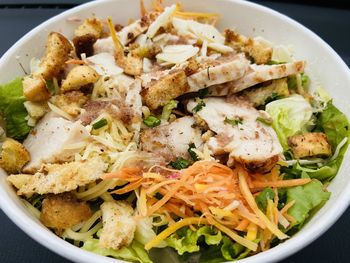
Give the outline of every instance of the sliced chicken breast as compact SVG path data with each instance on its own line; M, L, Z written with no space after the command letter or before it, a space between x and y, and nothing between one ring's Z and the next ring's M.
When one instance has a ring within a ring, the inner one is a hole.
M124 246L128 246L132 242L136 228L136 222L133 216L133 209L128 203L121 201L114 202L104 202L101 206L102 213L103 227L99 241L99 243L103 248L119 249Z
M190 88L189 92L196 92L201 89L218 84L226 83L241 78L245 74L249 67L249 61L245 58L244 54L238 54L228 61L224 61L217 65L211 66L207 66L207 67L192 75L187 78Z
M96 158L83 161L78 161L61 164L44 164L40 171L33 175L29 174L21 174L11 175L7 177L8 181L18 189L17 195L23 195L30 196L35 193L37 193L41 195L51 193L57 194L74 190L78 187L96 181L108 167L108 164L104 163L100 158Z
M205 100L205 106L195 114L205 121L211 130L215 132L217 136L209 138L208 145L214 154L221 154L228 153L230 158L229 162L236 161L242 164L249 170L263 172L269 171L278 160L283 151L282 147L273 128L261 120L268 120L270 117L266 112L257 110L246 101L236 98L231 98L229 102L222 98L209 98ZM190 101L187 106L188 111L192 111L198 104L194 101Z
M39 169L43 163L51 163L69 161L74 158L74 154L79 152L85 145L84 143L90 136L89 131L82 125L80 121L75 122L69 121L61 117L56 116L54 113L47 113L44 117L27 137L23 144L30 154L32 160L22 169L26 173L34 173Z
M228 94L232 94L236 93L260 83L262 83L271 80L278 79L304 72L305 65L305 61L298 61L284 64L272 65L255 65L257 64L250 65L249 69L243 77L237 80L229 82L223 85L216 85L209 88L210 95L219 96L224 96Z
M143 151L155 153L156 155L164 157L168 161L175 160L177 157L190 158L188 153L189 145L194 142L196 148L201 149L203 142L201 136L201 130L197 127L196 127L194 118L188 116L180 118L169 124L167 124L154 128L145 130L141 134L141 147Z

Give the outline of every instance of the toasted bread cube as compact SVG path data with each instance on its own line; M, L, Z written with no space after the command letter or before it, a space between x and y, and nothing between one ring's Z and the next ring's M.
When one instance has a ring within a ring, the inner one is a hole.
M85 221L92 216L92 212L89 206L86 202L79 202L76 198L73 193L63 193L65 194L53 195L48 195L43 201L42 205L42 209L40 217L41 222L46 226L57 230L61 230L66 229Z
M295 159L300 159L306 157L324 157L332 155L331 146L328 142L325 133L316 132L314 133L307 133L299 135L290 136L288 139L288 143L293 153Z
M290 95L287 82L287 78L283 78L281 79L273 80L272 83L266 86L255 88L248 89L242 92L242 96L243 95L249 99L249 101L253 103L254 107L257 107L266 104L266 103L269 98L277 97L286 97Z
M24 95L28 101L32 101L36 102L48 100L49 99L51 95L48 89L47 88L45 81L42 77L38 76L25 76L23 79L22 83L23 87L23 91Z
M73 92L68 92L64 94L53 96L50 100L52 103L70 115L75 117L79 115L81 111L82 107L87 101L88 99L82 92L78 91L71 91Z
M137 76L141 75L143 71L143 59L140 57L129 53L127 57L124 58L122 65L123 68L125 73L130 75Z
M115 202L105 202L101 205L103 224L103 229L101 233L100 240L99 242L102 247L114 249L119 249L124 246L128 246L132 242L136 228L136 222L133 216L133 209L128 203L121 201Z
M90 19L86 19L75 31L75 36L78 37L90 34L91 35L93 35L96 39L100 38L103 30L101 21L97 18L88 18Z
M74 90L78 90L82 87L89 84L94 84L99 79L99 75L98 74L94 69L90 67L85 65L80 65L82 66L77 66L72 69L68 74L66 78L66 79L63 80L61 87L61 92L63 93Z
M248 38L245 36L239 34L234 31L227 29L225 32L226 43L237 51L244 52L248 53L254 60L255 64L265 64L271 60L273 48L263 41L257 38Z
M63 68L65 64L65 62L68 58L70 53L73 49L71 44L62 34L55 32L51 32L48 37L46 45L45 54L40 63L38 71L34 72L33 75L41 75L45 80L49 80L58 75Z
M161 106L164 106L168 101L177 97L187 92L189 89L185 72L186 71L180 70L172 73L160 79L153 84L151 84L145 92L143 97L146 105L152 109L156 109Z
M25 164L29 162L30 160L30 154L22 144L15 140L10 138L6 138L6 139L2 146L0 165L6 172L10 174L13 173L19 173Z

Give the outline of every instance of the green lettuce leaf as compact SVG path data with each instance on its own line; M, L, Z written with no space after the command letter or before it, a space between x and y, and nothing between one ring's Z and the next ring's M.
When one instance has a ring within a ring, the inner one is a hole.
M276 100L271 102L267 104L265 109L270 115L273 121L272 125L276 132L278 136L280 142L284 150L288 150L287 138L299 132L304 132L310 130L310 124L312 120L313 112L312 108L310 104L306 99L299 95L294 95L287 98Z
M86 241L85 240L83 247L82 246L83 249L103 256L107 256L125 260L130 261L144 263L153 263L149 257L146 251L143 246L143 245L136 241L132 241L134 242L128 247L124 247L118 250L103 248L99 246L99 240L97 239L90 239Z
M195 252L200 251L199 240L202 237L207 245L216 245L220 244L222 237L221 231L217 231L212 228L208 226L204 226L195 231L195 232L188 228L183 228L179 230L166 239L168 246L173 248L177 251L179 255L183 255L186 252L191 253Z
M314 180L309 183L303 186L292 187L287 189L287 199L286 201L287 203L295 199L295 204L288 210L288 214L292 216L296 221L293 226L297 226L300 228L308 217L311 211L315 208L321 205L330 198L330 193L323 190L323 185L319 180Z
M256 198L256 202L259 208L264 212L265 212L267 207L267 203L269 199L273 200L275 195L273 190L270 188L266 188L261 192L260 192L258 196Z
M332 147L333 151L335 150L337 146L345 137L349 137L349 123L345 115L340 111L330 102L327 105L326 109L322 112L320 114L317 121L317 129L323 131L327 136L327 138Z
M8 83L0 85L0 112L4 119L6 123L6 130L7 136L15 139L20 140L24 139L31 129L27 124L27 120L25 119L28 114L24 106L25 98L23 94L22 80L21 78L17 78L12 81Z

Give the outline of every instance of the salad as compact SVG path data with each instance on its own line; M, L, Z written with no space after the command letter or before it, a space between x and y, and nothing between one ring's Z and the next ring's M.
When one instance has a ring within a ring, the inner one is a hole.
M158 0L153 2L152 10L146 10L142 0L140 4L141 18L124 25L115 24L110 17L106 19L95 17L68 20L76 25L73 39L68 39L59 32L49 32L42 58L31 58L30 71L8 83L0 85L1 140L0 165L8 174L7 179L30 212L59 237L82 249L105 256L133 262L222 262L242 259L270 249L293 236L330 197L327 187L339 170L348 144L349 126L347 118L333 103L331 98L319 84L305 73L307 62L295 60L291 48L272 43L261 37L249 38L232 29L219 30L216 26L219 14L188 12L183 10L180 4L165 7Z

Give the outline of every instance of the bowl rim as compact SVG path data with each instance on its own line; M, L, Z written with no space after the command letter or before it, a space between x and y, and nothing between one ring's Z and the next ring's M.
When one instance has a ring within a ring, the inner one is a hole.
M88 251L83 251L79 248L65 241L41 226L31 218L22 210L16 206L15 202L7 192L4 186L0 184L0 195L2 199L0 203L0 208L9 218L13 222L30 237L51 251L67 259L76 262L126 262L121 260L101 256ZM344 189L338 196L334 206L328 209L328 213L324 214L318 224L310 226L307 230L299 232L290 239L269 250L238 261L244 263L269 262L275 262L283 259L295 253L308 245L324 233L335 223L348 207L350 203L350 180ZM312 31L290 17L263 5L242 0L215 0L218 1L225 1L240 5L257 10L257 12L265 12L273 15L277 19L283 20L288 23L293 27L304 32L315 41L322 45L324 49L332 55L350 80L350 71L348 67L342 59L325 41ZM20 45L39 32L48 25L62 17L78 11L112 2L121 1L121 0L98 0L82 4L56 15L37 26L31 30L22 37L10 48L5 53L0 60L0 64L6 63L12 57Z

